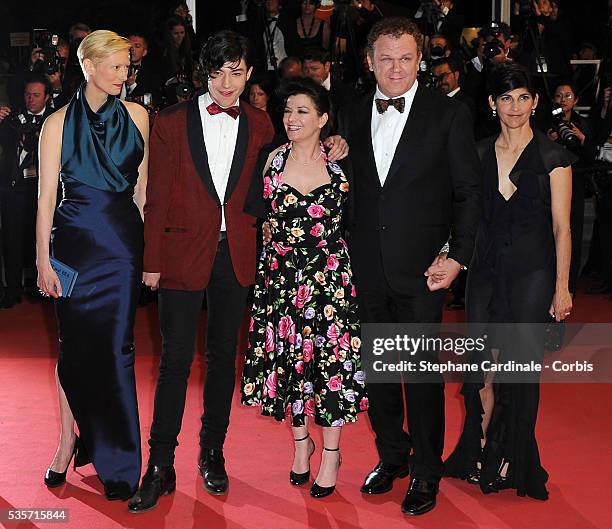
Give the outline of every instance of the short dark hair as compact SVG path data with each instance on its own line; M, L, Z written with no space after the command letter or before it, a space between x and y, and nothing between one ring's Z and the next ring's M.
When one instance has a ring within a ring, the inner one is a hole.
M448 57L443 57L436 59L431 62L430 67L432 69L439 66L448 65L449 69L453 72L457 72L461 73L462 69L458 61L450 56Z
M26 89L27 85L36 83L40 83L44 86L44 90L46 95L50 95L52 92L52 88L50 83L45 76L36 73L32 73L27 76L24 81L24 94Z
M209 76L211 72L218 70L226 63L239 63L241 59L245 60L248 69L251 65L250 45L247 38L234 31L228 30L224 30L211 35L203 46L200 56L200 64L202 71L205 76Z
M328 114L328 120L321 132L321 137L326 137L331 129L332 116L331 111L331 105L328 92L323 86L310 78L304 77L296 77L282 81L278 91L278 95L284 109L284 107L289 97L301 94L308 96L312 101L319 115L326 113Z
M127 34L128 41L130 37L137 37L143 39L146 45L148 46L148 38L142 33L138 31L132 31Z
M302 59L298 57L294 56L287 56L280 61L279 65L279 69L281 73L282 74L286 68L288 68L292 65L296 64L300 66L301 69L302 67Z
M330 52L321 47L317 46L311 46L304 51L303 57L303 61L311 61L320 62L324 64L331 62L331 57Z
M274 78L270 74L260 73L251 77L248 84L249 88L254 85L258 85L268 97L273 97L275 92L276 84Z
M534 98L536 94L530 75L528 71L523 65L510 61L505 61L495 66L490 73L487 81L488 91L489 95L495 100L502 95L513 90L520 88L526 88Z
M575 83L570 79L566 79L556 83L555 86L555 92L559 86L569 86L575 96L578 96L578 93L576 89Z
M408 18L399 16L386 17L379 20L373 25L367 37L367 45L368 53L372 56L374 49L374 44L381 36L388 35L399 39L403 34L411 35L416 41L418 51L421 52L423 47L423 35L416 22Z

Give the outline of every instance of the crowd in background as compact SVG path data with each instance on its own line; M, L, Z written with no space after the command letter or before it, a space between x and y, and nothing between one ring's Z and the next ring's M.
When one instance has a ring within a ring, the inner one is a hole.
M424 1L414 15L427 38L418 82L464 102L472 112L475 138L481 139L498 132L499 122L492 116L486 100L487 75L493 65L505 61L521 62L532 72L541 99L532 124L579 157L573 169L572 227L573 241L570 289L574 294L580 273L595 276L599 282L590 291L612 295L612 187L608 173L612 157L612 84L606 50L599 50L596 44L584 40L577 48L571 41L571 21L565 17L556 0L514 1L510 25L493 20L471 36L464 29L464 21L451 0ZM255 54L253 72L243 97L254 106L269 113L277 135L284 135L281 110L275 93L280 80L305 74L329 90L333 116L344 104L375 90L375 81L367 62L365 37L373 24L384 15L374 0L364 0L357 4L337 2L334 10L319 0L268 0L260 2L242 0L239 10L230 16L235 29L250 38ZM8 85L8 101L0 102L0 202L4 288L0 308L8 309L20 302L24 289L34 291L34 226L37 186L37 138L45 117L68 102L84 79L75 53L80 42L93 29L81 21L72 25L68 34L55 39L51 33L35 35L28 63L18 66ZM157 113L165 107L189 99L207 84L198 67L199 52L208 35L196 33L187 4L179 1L153 35L133 31L124 35L132 42L130 74L120 97L145 105L153 122ZM586 198L594 201L596 216L588 256L581 256ZM453 307L462 308L464 284L459 279L454 286ZM571 64L571 59L582 60L583 64ZM596 59L601 59L596 73Z

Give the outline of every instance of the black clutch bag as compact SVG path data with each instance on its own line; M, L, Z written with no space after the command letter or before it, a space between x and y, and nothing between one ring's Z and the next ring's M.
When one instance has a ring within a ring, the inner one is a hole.
M565 325L564 321L557 322L554 316L549 316L549 320L545 325L545 334L544 347L547 352L557 352L562 348L565 334Z

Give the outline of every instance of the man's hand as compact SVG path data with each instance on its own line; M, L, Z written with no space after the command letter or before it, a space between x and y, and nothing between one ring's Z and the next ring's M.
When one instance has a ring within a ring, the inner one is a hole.
M268 245L272 239L272 235L270 225L268 221L265 221L262 226L263 240L264 245Z
M430 291L434 291L442 289L448 289L461 270L461 265L453 259L447 257L447 254L440 254L435 258L430 267L426 270L424 274L427 278L427 285Z
M160 275L162 274L158 273L143 272L143 278L142 280L145 285L150 288L154 291L158 289L159 287Z
M136 68L132 68L132 73L128 78L127 76L126 83L127 87L131 87L136 82L138 71Z
M7 106L3 106L1 107L0 108L0 123L9 116L11 112L11 108Z
M49 82L51 86L54 91L61 91L62 85L61 76L59 72L54 72L56 73L48 74L46 75L47 79Z
M34 65L36 62L44 60L44 56L42 48L34 48L31 53L31 65Z
M348 144L345 139L338 135L328 137L324 142L324 145L330 149L328 157L330 161L335 162L339 160L344 159L349 153L349 148Z

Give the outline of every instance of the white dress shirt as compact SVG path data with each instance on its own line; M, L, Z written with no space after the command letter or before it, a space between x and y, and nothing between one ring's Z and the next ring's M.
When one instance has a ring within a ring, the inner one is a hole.
M213 101L209 93L204 93L198 97L198 102L203 129L203 133L210 171L217 194L222 205L221 231L225 231L226 229L223 203L233 159L237 139L240 116L235 119L223 112L216 115L210 115L207 108Z
M276 60L277 67L280 63L287 55L285 47L285 40L282 31L278 26L278 20L268 20L268 25L272 42L274 53ZM268 70L274 70L274 67L271 62L267 39L264 32L264 41L267 57L267 64Z
M461 89L461 87L457 87L457 88L447 94L448 97L454 97Z
M381 185L384 186L390 167L402 133L407 121L418 85L418 81L415 81L411 88L405 93L398 97L405 97L405 106L403 114L390 105L384 114L379 114L376 107L375 99L390 99L380 91L378 85L372 104L371 136L374 154L377 170Z

